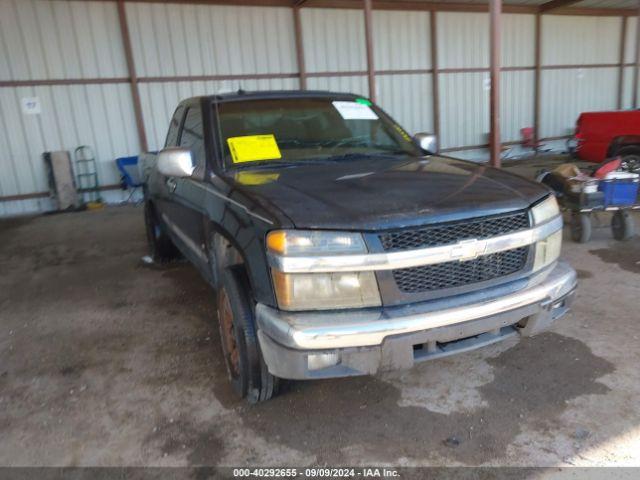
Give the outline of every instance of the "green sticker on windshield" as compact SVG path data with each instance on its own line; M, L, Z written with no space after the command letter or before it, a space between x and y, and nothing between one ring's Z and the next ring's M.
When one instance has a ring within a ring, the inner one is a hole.
M368 106L372 106L372 102L366 99L360 98L359 98L354 101L357 103L362 104Z

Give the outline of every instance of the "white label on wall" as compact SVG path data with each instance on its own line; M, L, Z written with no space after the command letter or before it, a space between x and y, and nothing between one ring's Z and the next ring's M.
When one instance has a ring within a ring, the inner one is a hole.
M375 120L379 118L374 111L367 105L362 103L347 101L333 101L332 103L344 120Z
M23 97L21 100L22 109L23 113L28 115L41 114L41 106L40 102L39 97Z

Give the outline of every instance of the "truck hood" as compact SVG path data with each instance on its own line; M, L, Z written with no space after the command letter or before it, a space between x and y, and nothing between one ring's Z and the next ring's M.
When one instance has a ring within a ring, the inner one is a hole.
M407 156L394 158L366 157L362 159L303 164L287 167L244 170L233 173L228 178L238 190L268 211L278 209L298 228L339 229L369 231L448 221L506 212L525 208L548 194L548 190L536 183L512 174L480 164L443 157L430 156L420 158Z

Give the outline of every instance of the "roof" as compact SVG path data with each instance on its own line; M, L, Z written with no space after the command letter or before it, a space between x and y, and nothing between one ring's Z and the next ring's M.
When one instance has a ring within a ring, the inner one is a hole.
M283 90L249 91L239 90L234 92L204 96L193 97L182 100L179 104L193 104L203 99L221 103L234 101L255 100L279 99L298 98L326 98L350 100L358 98L363 98L363 96L350 93L343 93L326 91L302 90Z

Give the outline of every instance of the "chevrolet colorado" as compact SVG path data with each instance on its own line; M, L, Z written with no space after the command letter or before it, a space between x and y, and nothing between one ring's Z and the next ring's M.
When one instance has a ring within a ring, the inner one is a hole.
M171 121L163 151L141 155L145 198L145 222L151 256L160 263L181 253L197 267L216 292L222 349L231 383L238 394L252 402L270 399L277 390L279 379L312 379L370 374L473 349L516 335L530 336L540 332L567 311L576 285L576 271L559 259L563 222L554 196L542 185L491 167L436 155L435 137L423 133L413 137L370 100L354 95L312 91L238 93L193 98L180 102Z

